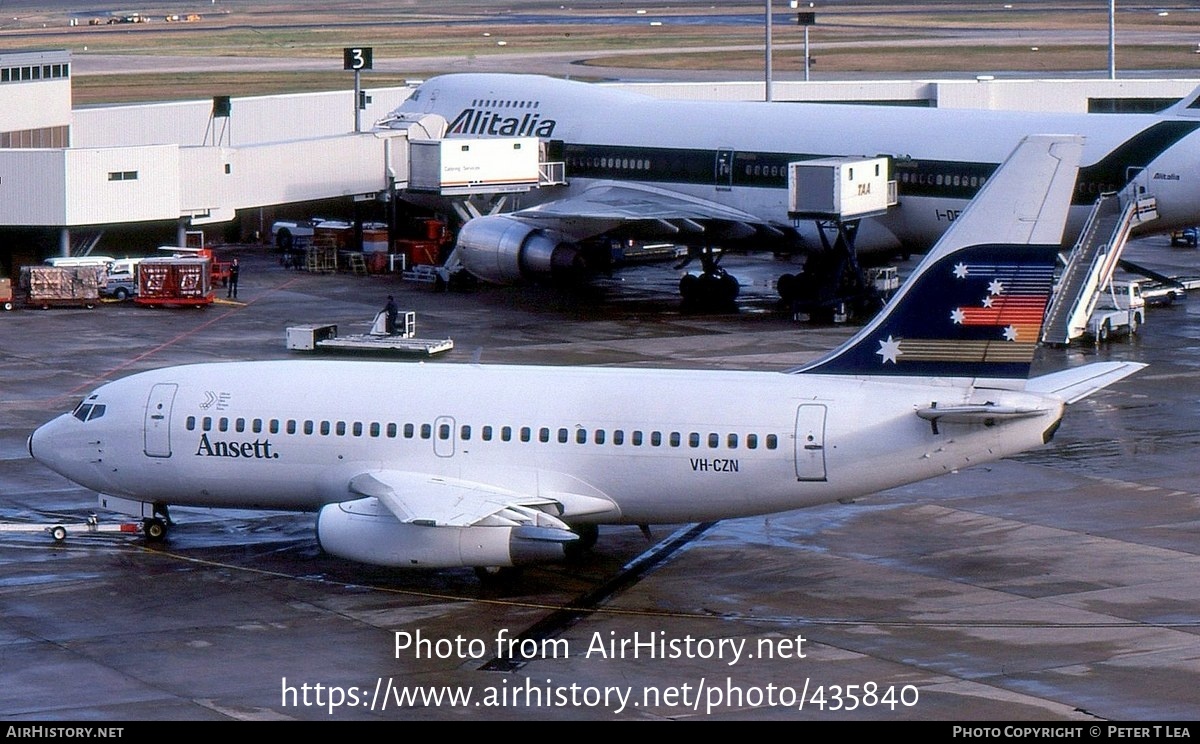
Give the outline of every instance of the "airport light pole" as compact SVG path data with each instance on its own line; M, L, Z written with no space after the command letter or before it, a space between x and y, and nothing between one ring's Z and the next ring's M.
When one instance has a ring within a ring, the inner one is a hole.
M765 48L764 71L764 90L765 100L769 102L772 98L772 5L771 0L765 0Z
M1115 0L1109 0L1109 17L1108 38L1109 44L1108 57L1109 79L1116 80L1115 47L1115 8L1116 4Z
M806 82L810 80L810 66L811 60L809 40L809 30L811 26L815 24L815 12L810 11L816 4L810 1L808 4L809 11L803 12L797 11L797 24L802 26L804 31L804 79ZM799 8L800 4L799 0L791 0L790 7L795 10Z

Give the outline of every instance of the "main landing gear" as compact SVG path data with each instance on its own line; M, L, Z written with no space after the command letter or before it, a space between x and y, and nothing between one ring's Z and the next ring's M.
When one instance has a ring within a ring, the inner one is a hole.
M870 283L858 261L854 243L860 221L829 221L817 220L817 226L822 249L808 254L802 272L798 274L784 274L778 280L777 287L783 302L790 306L792 314L807 313L811 321L819 324L851 319L864 320L874 315L882 306L883 302L875 287Z
M701 274L686 274L680 279L679 290L685 309L700 311L730 310L735 308L735 303L740 291L740 285L736 278L718 266L720 254L714 254L710 248L704 247L698 251L702 266Z

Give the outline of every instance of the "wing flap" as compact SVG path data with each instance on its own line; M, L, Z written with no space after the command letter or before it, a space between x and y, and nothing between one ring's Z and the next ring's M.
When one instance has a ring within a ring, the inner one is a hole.
M403 523L431 526L452 526L463 527L477 525L549 527L560 529L570 528L558 518L562 511L561 504L553 500L524 494L479 483L427 474L397 471L372 471L353 477L348 487L354 494L376 498Z
M741 239L760 234L775 240L787 238L786 226L772 224L753 214L712 201L648 185L601 182L576 195L559 199L512 213L512 217L542 226L551 226L573 240L583 240L610 232L647 231L657 235L709 235L714 239Z

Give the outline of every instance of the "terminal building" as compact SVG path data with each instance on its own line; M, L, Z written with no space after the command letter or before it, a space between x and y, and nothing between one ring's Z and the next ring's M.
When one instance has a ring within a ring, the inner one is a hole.
M0 52L0 276L13 276L18 267L50 257L96 252L111 255L145 254L167 241L183 245L186 231L205 228L232 241L264 239L275 216L303 216L321 208L339 210L340 215L379 219L395 190L407 185L409 151L406 130L372 128L409 96L411 87L374 88L356 117L353 88L340 91L74 108L69 50ZM897 105L1075 111L1146 111L1164 107L1195 89L1198 80L997 80L981 77L976 80L775 82L776 100L879 102ZM669 98L762 99L762 82L734 84L627 84L652 95Z

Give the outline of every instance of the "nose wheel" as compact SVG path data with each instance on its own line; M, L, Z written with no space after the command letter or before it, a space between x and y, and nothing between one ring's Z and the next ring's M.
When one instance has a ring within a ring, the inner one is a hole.
M143 534L148 542L161 542L165 539L167 532L167 522L159 518L148 518L143 520Z

